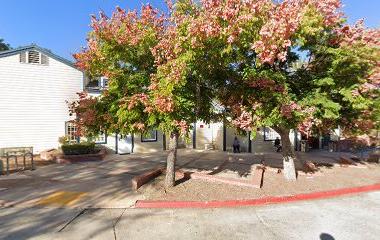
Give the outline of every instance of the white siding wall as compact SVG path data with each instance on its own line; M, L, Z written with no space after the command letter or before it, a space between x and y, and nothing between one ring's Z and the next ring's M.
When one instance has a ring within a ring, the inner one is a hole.
M141 139L141 135L139 134L135 134L134 137L134 147L133 152L136 153L147 153L163 151L163 133L159 131L157 133L157 141L149 142L142 142ZM166 142L168 144L169 139L167 139Z
M108 136L107 134L107 142L104 144L99 144L105 147L114 152L116 151L116 142L115 135L113 134Z
M65 121L71 120L68 113L68 107L65 100L72 100L77 97L76 93L82 91L83 87L83 76L82 72L49 57L49 62L48 66L42 65L19 63L19 54L0 58L0 147L29 146L33 146L36 152L50 148L56 148L58 144L58 137L65 135Z
M205 149L206 144L213 144L213 147L217 150L223 150L223 123L221 122L212 123L208 124L200 121L198 121L196 125L196 148L199 149Z
M233 151L233 144L235 136L237 137L240 143L240 151L243 152L248 152L249 148L249 146L248 135L240 135L236 129L227 127L226 130L226 150L229 151Z
M274 141L268 141L264 140L264 131L262 127L258 132L257 130L256 136L253 140L252 138L252 152L255 153L271 152L275 151L274 145ZM293 130L291 130L289 134L289 138L293 146L294 146L294 134L295 134Z

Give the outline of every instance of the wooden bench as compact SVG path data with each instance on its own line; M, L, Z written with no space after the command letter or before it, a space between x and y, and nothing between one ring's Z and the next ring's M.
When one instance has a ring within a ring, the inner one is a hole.
M10 167L10 160L14 159L16 170L19 170L18 157L22 157L23 159L23 169L26 169L26 159L29 155L29 157L31 161L31 170L34 170L34 168L33 147L13 147L9 148L0 148L0 157L5 158L6 160L6 174L9 175ZM3 169L0 169L0 174L2 174Z

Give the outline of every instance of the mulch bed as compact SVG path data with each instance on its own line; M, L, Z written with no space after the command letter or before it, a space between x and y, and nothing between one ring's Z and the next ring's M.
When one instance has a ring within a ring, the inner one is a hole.
M262 189L256 189L229 184L206 181L198 179L183 179L177 175L177 185L170 189L165 189L164 184L164 175L161 175L155 179L141 187L138 192L144 195L145 200L187 201L201 201L224 200L250 199L274 196L286 196L294 194L306 193L318 191L327 191L342 188L355 187L373 184L380 183L380 165L373 163L362 163L360 167L354 166L349 167L336 165L330 166L319 165L319 170L315 173L302 173L298 175L297 181L291 182L286 181L281 173L275 168L267 168L264 174Z

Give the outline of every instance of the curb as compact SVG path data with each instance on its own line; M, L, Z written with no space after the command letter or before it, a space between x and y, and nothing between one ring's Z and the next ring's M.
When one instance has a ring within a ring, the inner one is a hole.
M132 189L136 191L139 188L146 183L159 176L164 170L164 168L155 168L155 169L148 171L140 175L134 177L131 181L132 185Z
M82 162L97 161L102 161L107 153L105 149L101 149L98 153L89 154L73 155L67 155L61 154L56 156L56 158L55 162L59 164L73 164Z
M376 184L358 187L346 188L334 190L327 191L315 192L310 193L275 197L276 196L255 199L239 200L217 201L156 201L140 200L136 201L135 208L221 208L230 207L253 206L259 206L263 205L283 203L301 201L319 199L323 199L341 196L344 195L380 190L380 183Z

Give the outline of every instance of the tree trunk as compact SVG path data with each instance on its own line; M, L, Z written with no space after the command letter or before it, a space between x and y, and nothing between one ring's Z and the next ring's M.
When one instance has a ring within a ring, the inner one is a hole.
M173 187L175 184L175 165L177 157L178 136L178 133L174 132L173 131L170 135L169 146L169 152L167 158L167 165L165 183L165 187L168 188Z
M290 130L285 128L275 128L276 131L280 134L281 138L282 149L283 163L283 170L284 176L286 180L292 181L296 180L296 172L295 165L296 157L293 146L292 145L290 140L289 135Z

